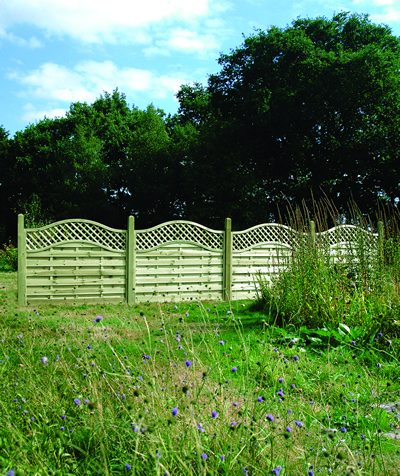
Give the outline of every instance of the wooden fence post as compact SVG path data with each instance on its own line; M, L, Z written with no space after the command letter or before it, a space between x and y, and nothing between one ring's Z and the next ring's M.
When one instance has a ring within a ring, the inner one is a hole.
M24 215L19 213L18 218L18 270L17 274L18 280L18 303L20 306L24 306L27 304L26 275L27 272L26 267L26 232L24 226Z
M135 287L136 281L135 277L136 263L136 236L134 220L134 216L129 216L128 219L127 235L126 244L126 300L129 305L135 303Z
M226 302L231 299L232 289L232 224L230 218L226 218L225 221L224 246L223 259L223 298Z
M316 240L316 236L315 229L316 229L315 225L315 221L310 221L310 238L312 247L315 248Z
M384 245L384 225L382 221L378 221L378 251L379 259L382 260L383 260L384 256L383 243Z

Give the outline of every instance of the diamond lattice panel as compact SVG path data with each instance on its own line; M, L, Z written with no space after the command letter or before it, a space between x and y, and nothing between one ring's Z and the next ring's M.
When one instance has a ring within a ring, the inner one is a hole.
M53 224L52 226L27 232L26 241L28 250L37 250L51 246L60 243L71 241L82 241L94 243L113 250L124 250L126 241L126 232L122 230L120 231L114 231L97 224L86 222L64 222Z
M284 225L268 224L261 225L242 232L233 232L233 250L236 251L244 250L261 243L271 242L275 242L292 245L294 240L298 241L299 237L299 234L291 229Z
M148 250L173 241L188 241L196 243L211 249L220 250L223 248L223 232L209 230L199 226L197 224L185 222L172 222L149 230L138 230L136 236L136 249L139 251Z
M344 242L349 243L349 242L356 243L362 239L364 243L374 247L377 245L378 235L362 229L357 227L353 225L341 225L321 233L316 234L316 243L322 245L332 245Z

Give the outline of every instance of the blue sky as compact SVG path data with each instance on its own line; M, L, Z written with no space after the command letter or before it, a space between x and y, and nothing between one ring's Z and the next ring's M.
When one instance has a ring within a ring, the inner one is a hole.
M144 109L151 103L169 113L176 113L178 105L175 95L181 84L198 81L206 84L208 75L219 71L218 56L242 44L244 35L248 36L257 28L266 29L273 25L285 27L297 18L324 16L330 18L341 11L369 14L373 22L387 24L395 35L400 36L400 0L139 0L0 0L0 123L13 136L15 132L44 117L63 116L72 102L78 101L91 103L105 91L112 92L116 87L126 95L129 104Z

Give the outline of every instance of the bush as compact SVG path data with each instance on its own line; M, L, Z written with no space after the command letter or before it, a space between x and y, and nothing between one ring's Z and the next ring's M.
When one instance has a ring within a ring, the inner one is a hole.
M18 267L18 253L17 248L13 246L13 245L10 241L9 244L4 244L3 246L4 250L0 250L0 271L16 271Z
M400 334L400 322L398 318L400 307L399 279L400 273L400 234L391 237L387 231L381 254L372 252L364 234L360 233L351 247L351 253L335 257L331 255L329 242L317 247L311 246L307 240L299 248L294 248L286 270L268 280L266 276L259 274L256 280L258 299L269 315L271 322L275 322L280 326L291 324L297 327L306 326L310 328L317 328L327 325L336 327L342 324L363 329L365 335L372 334L378 329L394 337ZM298 213L292 227L297 231L304 231L303 224L309 222L309 216L303 217ZM316 226L321 230L330 228L318 218L324 213L316 214ZM351 222L366 230L368 223L363 223L360 216L359 222L353 216Z

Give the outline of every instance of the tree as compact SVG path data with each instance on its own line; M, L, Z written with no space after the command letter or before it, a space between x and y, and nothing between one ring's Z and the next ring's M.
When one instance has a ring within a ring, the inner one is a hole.
M12 184L10 179L12 175L12 160L9 152L10 146L9 132L2 126L0 126L0 249L2 249L2 245L8 241L15 232L12 225L13 212L12 211L12 204L10 199L12 187ZM14 229L15 227L16 221L14 221Z
M198 157L197 170L214 167L213 194L209 197L215 209L221 209L228 202L225 213L236 214L242 222L258 221L276 212L276 205L287 199L294 203L311 202L311 189L318 200L325 193L334 200L342 212L353 194L363 212L370 212L375 208L378 197L391 201L399 196L400 172L398 167L400 139L400 40L385 26L372 24L367 15L340 13L332 18L298 19L285 29L274 27L245 38L243 45L220 57L221 72L210 76L207 89L212 114L201 131L202 137L213 138L206 153ZM202 121L191 113L197 124ZM233 195L237 196L237 207Z

